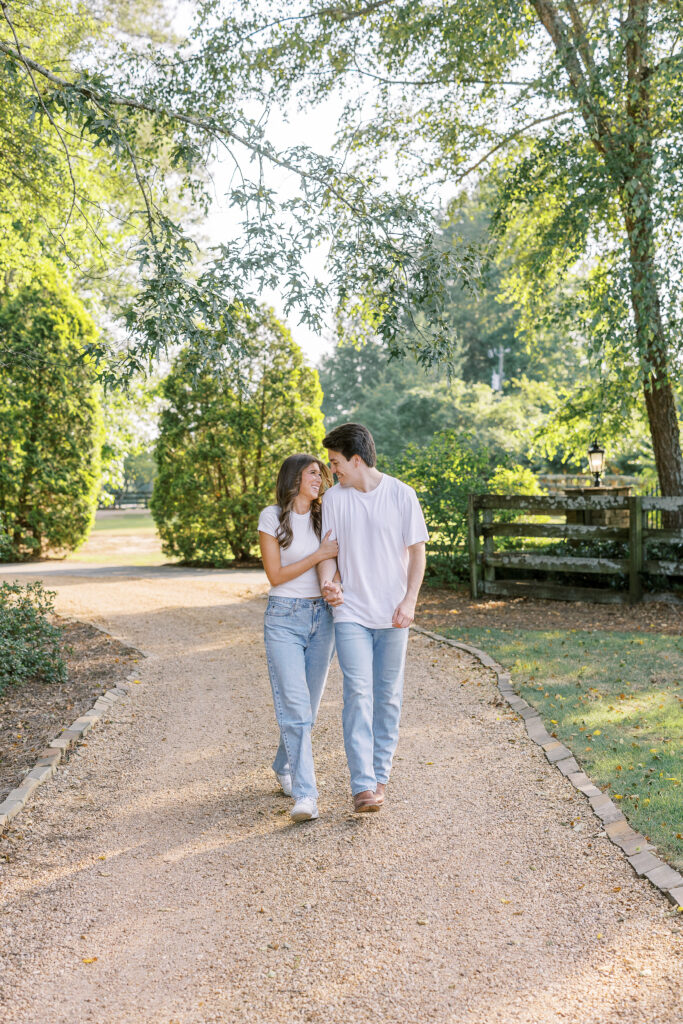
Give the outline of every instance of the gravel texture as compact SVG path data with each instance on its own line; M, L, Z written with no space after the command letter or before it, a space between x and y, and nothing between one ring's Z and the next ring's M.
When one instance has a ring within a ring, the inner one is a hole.
M169 571L165 574L50 574L59 612L92 621L150 656L137 665L140 680L56 775L40 788L2 841L9 862L0 865L0 1022L6 1024L61 1024L75 1020L107 1024L357 1024L542 1022L679 1024L683 999L683 922L646 880L637 877L580 794L547 760L498 693L495 676L468 655L416 634L411 638L401 743L385 806L379 816L352 816L340 726L340 678L334 667L314 740L321 792L319 821L293 826L269 767L277 737L261 639L265 586L257 573Z

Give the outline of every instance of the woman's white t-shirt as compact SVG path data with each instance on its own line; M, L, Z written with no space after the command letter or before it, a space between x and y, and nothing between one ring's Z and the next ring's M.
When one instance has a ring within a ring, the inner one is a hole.
M310 511L304 514L299 514L291 510L290 521L293 537L292 542L288 548L280 548L281 565L284 567L305 558L317 550L320 545L311 521ZM294 598L317 598L322 597L316 568L314 567L291 580L271 588L270 595ZM257 530L277 538L280 510L279 506L273 505L261 510Z

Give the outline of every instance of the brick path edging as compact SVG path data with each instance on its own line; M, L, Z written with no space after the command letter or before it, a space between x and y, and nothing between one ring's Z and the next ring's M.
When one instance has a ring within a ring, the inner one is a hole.
M66 751L72 748L94 727L104 714L112 708L114 704L129 692L125 685L117 684L98 697L92 707L58 735L49 742L47 748L43 750L33 769L28 772L20 786L12 790L0 805L0 835L4 831L5 827L23 808L35 790L54 774ZM137 674L133 672L126 677L127 682L131 681Z
M602 792L580 768L570 750L547 732L539 712L515 692L508 672L485 652L471 645L456 641L413 624L412 629L422 635L470 654L496 675L500 694L523 721L530 739L542 748L549 763L556 766L577 790L586 796L595 815L601 820L606 834L613 844L619 847L638 876L647 878L678 910L683 910L683 876L653 854L654 848L645 838L630 827L623 813L606 794Z

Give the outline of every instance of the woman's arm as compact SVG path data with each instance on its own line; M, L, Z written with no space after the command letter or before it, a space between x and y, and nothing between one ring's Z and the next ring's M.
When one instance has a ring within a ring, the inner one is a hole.
M317 569L322 595L329 604L334 607L341 605L343 602L343 589L341 585L341 578L337 563L336 558L328 558L321 561L318 565Z
M337 541L329 539L330 531L325 534L317 550L305 558L286 566L282 566L280 545L275 537L259 530L259 536L262 560L266 574L271 585L276 586L296 578L326 559L335 559L338 551Z

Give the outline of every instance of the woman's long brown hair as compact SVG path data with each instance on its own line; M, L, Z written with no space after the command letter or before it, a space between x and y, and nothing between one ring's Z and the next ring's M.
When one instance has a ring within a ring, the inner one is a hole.
M278 543L285 549L291 545L293 537L290 519L290 513L300 489L303 471L312 464L316 464L320 469L322 474L321 488L317 498L311 504L310 511L313 528L320 541L322 533L322 494L333 482L332 472L318 457L305 453L297 453L286 458L280 467L276 485L276 500L280 509L277 536Z

